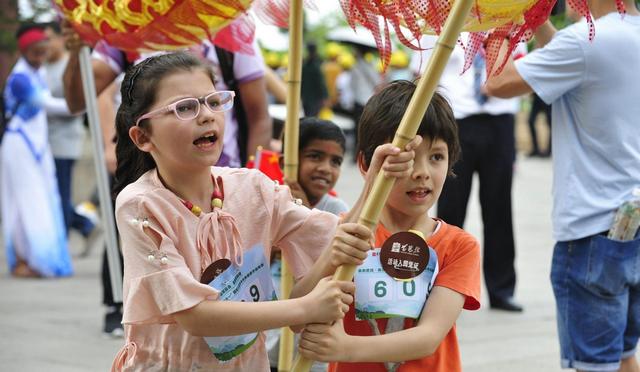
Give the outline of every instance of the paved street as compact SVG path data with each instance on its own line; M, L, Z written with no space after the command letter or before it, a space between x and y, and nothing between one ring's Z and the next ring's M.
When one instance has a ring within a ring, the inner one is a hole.
M464 313L458 323L458 327L464 370L473 372L520 371L559 371L559 360L556 338L553 297L548 279L552 248L550 217L551 164L549 160L518 158L513 190L517 257L518 286L515 297L526 307L523 314L512 314L486 309L484 301L482 310ZM71 248L74 255L75 274L72 278L53 280L17 280L9 277L3 248L0 256L0 371L107 371L122 341L105 338L101 333L104 310L101 305L100 272L101 250L94 251L86 258L77 258L84 242L73 234ZM75 185L77 203L87 198L93 188L94 180L91 157L87 156L78 163ZM350 162L346 162L337 190L346 201L353 202L361 185L360 176ZM480 213L476 196L470 203L467 230L482 241ZM38 223L36 211L33 222Z

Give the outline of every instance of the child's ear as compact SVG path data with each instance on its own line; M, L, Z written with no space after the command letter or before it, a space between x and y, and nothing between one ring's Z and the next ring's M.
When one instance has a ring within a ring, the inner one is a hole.
M363 177L365 176L368 170L368 166L365 163L364 153L363 152L359 152L356 157L357 166L360 172Z
M138 126L134 126L129 129L129 136L136 147L142 151L147 152L151 152L153 145L147 132L142 128Z

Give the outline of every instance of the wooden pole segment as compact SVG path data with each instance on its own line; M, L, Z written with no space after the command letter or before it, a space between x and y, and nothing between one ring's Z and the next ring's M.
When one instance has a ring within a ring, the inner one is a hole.
M287 115L285 125L284 175L287 180L297 181L298 167L299 121L302 64L303 10L302 0L291 0L290 4L289 25L289 61L287 75ZM287 327L282 327L279 348L278 372L290 372L293 358L294 342L293 332ZM282 259L281 282L281 299L288 299L294 283L293 277L283 254Z
M473 0L456 0L442 30L433 53L418 84L393 140L395 146L402 148L415 137L420 124L438 84L443 71L455 46L460 33L464 25L465 20L474 2ZM363 209L357 222L366 226L373 231L378 223L379 216L394 183L394 179L385 177L381 171L376 177L370 194L365 202ZM356 269L356 265L343 265L337 269L333 277L334 279L344 281L352 280ZM293 367L292 372L308 372L313 362L308 359L298 356Z

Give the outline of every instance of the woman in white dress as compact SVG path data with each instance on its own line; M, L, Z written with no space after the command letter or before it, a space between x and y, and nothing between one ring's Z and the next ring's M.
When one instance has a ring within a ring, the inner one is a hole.
M60 200L55 175L55 168L48 142L46 112L69 112L64 99L54 99L48 91L42 65L48 53L47 39L43 30L34 26L18 30L18 45L22 55L9 76L4 93L5 115L9 118L0 147L0 165L2 229L8 264L13 275L23 277L48 277L67 276L73 273L69 254Z

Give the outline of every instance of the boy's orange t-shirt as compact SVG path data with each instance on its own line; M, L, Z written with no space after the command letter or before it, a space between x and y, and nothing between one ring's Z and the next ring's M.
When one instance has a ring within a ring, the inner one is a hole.
M441 221L441 226L427 241L428 245L434 249L438 256L439 272L434 285L448 288L467 296L463 308L469 310L477 310L480 306L480 249L476 239L462 229ZM403 363L398 367L398 372L438 371L445 372L454 372L462 370L455 323L433 354L424 358ZM387 372L383 363L350 363L336 362L330 364L329 372ZM367 321L356 321L354 308L352 304L349 311L345 316L344 325L347 334L361 336L374 336ZM376 246L380 246L392 234L379 223L376 232ZM387 324L387 319L377 319L379 330L383 335ZM411 319L405 319L404 329L414 327L418 321Z

